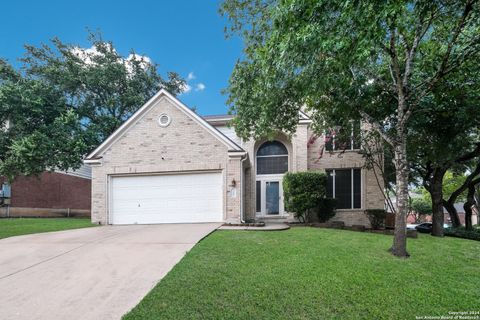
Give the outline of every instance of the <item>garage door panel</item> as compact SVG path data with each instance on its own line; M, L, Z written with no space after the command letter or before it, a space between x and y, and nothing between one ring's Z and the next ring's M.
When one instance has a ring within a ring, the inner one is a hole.
M112 177L111 218L111 224L132 224L169 223L210 222L221 222L223 218L223 202L222 173L199 173L139 176Z

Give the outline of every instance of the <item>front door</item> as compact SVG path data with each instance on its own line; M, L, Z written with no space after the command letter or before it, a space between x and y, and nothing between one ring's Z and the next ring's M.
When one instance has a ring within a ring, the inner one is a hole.
M283 197L282 180L279 178L269 178L265 179L257 180L257 216L279 216L283 215Z
M266 203L265 212L268 215L279 215L280 211L280 198L279 181L266 181L265 184L265 199Z

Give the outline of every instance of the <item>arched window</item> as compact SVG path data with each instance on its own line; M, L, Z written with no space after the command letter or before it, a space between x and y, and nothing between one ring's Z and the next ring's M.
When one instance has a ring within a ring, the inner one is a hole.
M258 150L256 155L257 163L257 175L268 174L282 174L288 171L288 152L285 146L281 143L277 141L269 141L262 144Z

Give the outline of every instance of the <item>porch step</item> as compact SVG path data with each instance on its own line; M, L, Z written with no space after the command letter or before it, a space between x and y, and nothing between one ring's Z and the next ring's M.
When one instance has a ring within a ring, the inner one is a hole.
M278 217L259 217L254 220L257 221L261 221L267 223L265 224L272 223L284 223L294 221L291 217L285 216L282 216Z

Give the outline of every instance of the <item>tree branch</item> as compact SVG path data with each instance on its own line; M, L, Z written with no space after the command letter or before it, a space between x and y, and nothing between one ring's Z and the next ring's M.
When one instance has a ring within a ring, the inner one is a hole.
M476 148L472 151L462 155L455 159L455 162L460 163L470 160L480 155L480 142L476 144Z
M466 190L474 178L480 174L480 162L478 162L474 171L467 177L462 185L458 189L453 192L447 201L447 203L452 204L454 204L456 200L461 193Z
M424 26L424 21L418 22L416 29L414 39L411 46L408 46L408 41L405 45L407 49L406 56L405 71L403 79L403 86L407 89L408 81L412 72L412 66L414 59L416 51L420 42L430 27L433 20L435 16L435 11L432 11L430 17ZM406 42L406 38L404 36L405 40Z
M411 106L409 110L407 111L410 115L414 106L435 86L435 84L447 74L447 67L450 71L449 64L449 60L453 49L457 41L459 36L463 30L470 15L473 9L473 4L477 1L468 1L466 4L462 14L455 28L451 39L447 46L447 49L441 60L441 62L435 74L431 77L416 87L418 88L424 86L426 86L424 90L419 94L415 102Z
M386 142L393 146L394 146L394 142L393 139L388 136L380 124L376 121L369 115L365 112L361 110L359 112L363 120L373 127L380 135Z

